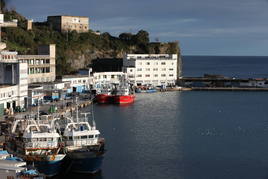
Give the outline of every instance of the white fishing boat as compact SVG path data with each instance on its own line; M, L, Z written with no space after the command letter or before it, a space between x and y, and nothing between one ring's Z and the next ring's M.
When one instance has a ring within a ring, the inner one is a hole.
M66 154L60 154L61 148L63 147L60 142L60 135L48 124L41 124L33 119L25 119L23 120L16 120L14 121L9 135L6 136L6 147L8 152L23 159L29 164L31 164L35 166L39 172L44 174L47 176L53 176L58 174L60 170L62 162Z
M100 170L102 165L103 155L105 153L104 144L105 143L103 138L100 138L100 132L96 129L96 125L93 117L92 123L91 126L86 115L90 113L84 113L85 117L83 121L79 118L77 109L76 117L76 121L72 120L66 125L63 135L63 140L65 145L65 149L68 157L70 160L70 167L71 171L81 173L94 173Z

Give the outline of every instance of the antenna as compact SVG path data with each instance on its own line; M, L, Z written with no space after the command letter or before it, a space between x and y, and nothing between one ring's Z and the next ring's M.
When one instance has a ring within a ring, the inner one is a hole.
M92 113L88 112L86 113L81 113L81 115L84 115L84 122L87 122L87 118L88 120L87 116Z
M79 122L79 118L78 109L78 97L76 95L76 114L77 124Z
M93 102L91 105L92 110L91 114L92 112L92 129L96 129L96 125L94 117L94 113ZM92 99L91 101L93 101Z

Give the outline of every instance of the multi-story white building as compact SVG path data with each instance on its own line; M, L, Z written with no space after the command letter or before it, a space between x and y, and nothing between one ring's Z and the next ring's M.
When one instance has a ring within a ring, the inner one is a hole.
M152 85L156 86L165 85L172 85L176 84L177 78L177 54L128 54L124 57L123 62L123 71L127 73L127 77L131 83L132 83L137 86L144 85Z
M52 82L55 81L56 75L56 46L55 44L51 44L49 45L43 45L38 47L38 55L18 55L18 57L19 61L23 62L28 63L28 83Z
M23 63L18 61L17 56L17 52L1 51L0 54L0 101L1 109L6 108L10 108L12 107L13 109L18 106L23 107L27 104L28 83L27 79L28 79L27 69L28 67L27 63Z

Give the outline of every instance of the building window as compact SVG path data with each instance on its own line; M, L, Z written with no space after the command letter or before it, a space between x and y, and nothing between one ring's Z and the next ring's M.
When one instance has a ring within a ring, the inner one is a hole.
M153 71L158 71L158 68L154 68Z
M150 77L150 74L146 74L145 77Z
M133 69L130 69L130 72L133 72Z
M166 62L161 62L161 65L166 65Z
M142 75L140 74L138 75L136 76L138 77L142 77Z
M161 74L161 77L166 77L166 74Z
M112 80L115 76L113 75L111 75Z
M166 68L162 68L162 71L166 71Z
M142 71L142 68L138 68L137 71Z
M158 74L155 74L154 77L158 77Z
M170 78L171 77L175 76L173 74L169 74Z
M174 69L173 68L169 68L169 71L173 71Z
M150 71L150 68L146 68L146 71Z
M150 65L150 62L146 62L146 65Z
M158 62L153 63L156 65L158 65Z

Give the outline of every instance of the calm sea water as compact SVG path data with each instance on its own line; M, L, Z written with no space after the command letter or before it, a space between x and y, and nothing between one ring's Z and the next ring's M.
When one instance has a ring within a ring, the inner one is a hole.
M135 103L127 106L107 105L95 105L94 109L97 126L106 139L107 149L101 173L94 175L68 175L69 177L103 179L167 179L268 179L268 100L268 92L219 92L197 91L187 91L183 92L170 92L150 94L137 94L137 99ZM264 57L259 58L254 63L245 57L245 63L240 57L232 61L222 61L222 66L219 59L210 63L208 59L184 59L185 76L199 76L205 73L212 73L243 77L264 76L268 65Z
M183 76L203 76L204 73L213 74L218 74L230 77L252 78L256 78L263 77L268 78L268 57L247 57L217 56L183 56Z

